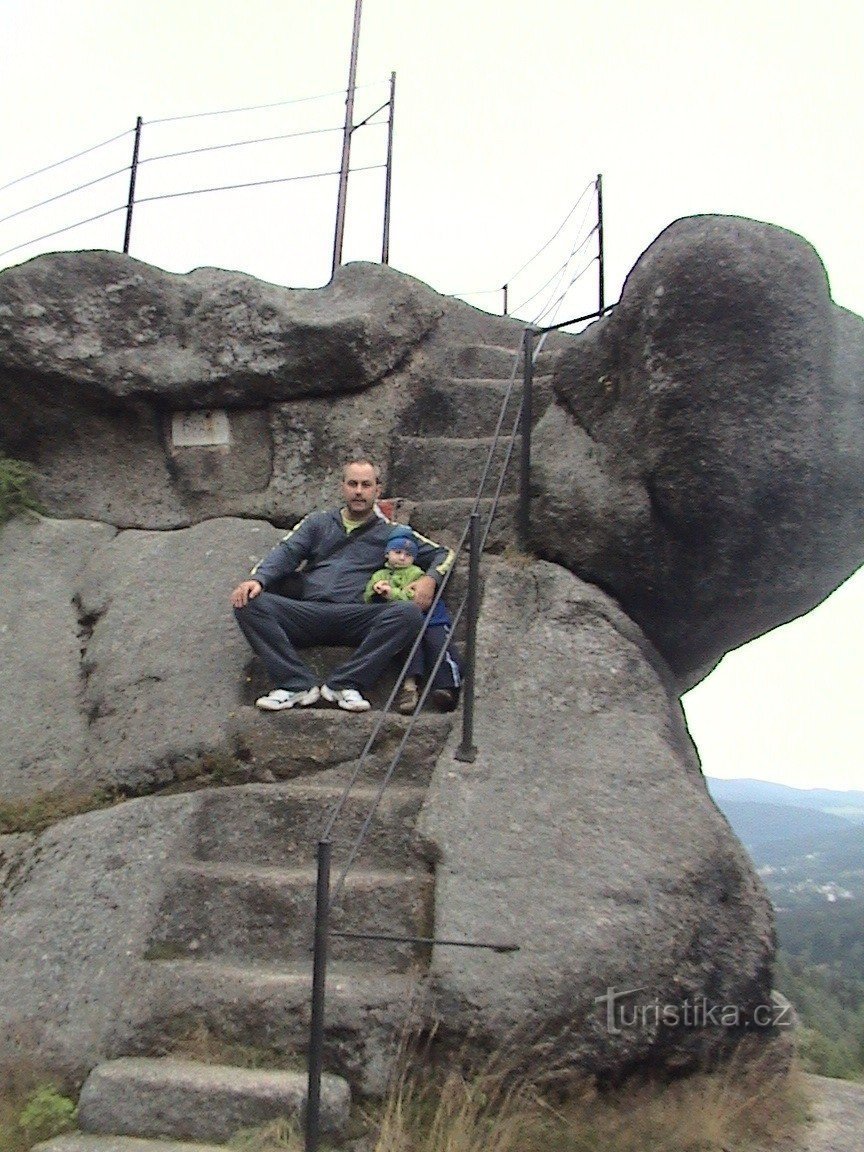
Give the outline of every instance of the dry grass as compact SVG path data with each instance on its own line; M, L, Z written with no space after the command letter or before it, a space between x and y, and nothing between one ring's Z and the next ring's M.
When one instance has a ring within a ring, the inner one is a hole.
M304 1138L295 1122L287 1120L277 1120L261 1128L240 1132L230 1142L228 1147L237 1152L303 1152ZM320 1151L325 1152L326 1144Z
M159 1054L211 1065L224 1065L249 1069L271 1069L285 1071L300 1071L306 1068L305 1060L294 1054L225 1040L215 1035L203 1021L194 1021L178 1032Z
M601 1093L587 1082L572 1084L565 1103L551 1103L534 1085L493 1068L470 1079L453 1069L436 1082L404 1071L383 1107L370 1152L735 1152L766 1146L792 1136L806 1118L808 1103L800 1075L772 1076L764 1065L732 1061L723 1071L692 1076L669 1084L631 1082L613 1093Z

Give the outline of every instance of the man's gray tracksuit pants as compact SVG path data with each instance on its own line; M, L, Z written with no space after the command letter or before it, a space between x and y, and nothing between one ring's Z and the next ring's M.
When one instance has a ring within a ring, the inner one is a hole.
M304 691L318 684L316 676L300 658L296 650L316 646L344 646L354 648L352 656L328 676L330 688L353 688L366 691L382 676L392 658L406 655L422 626L424 614L411 602L340 604L290 599L264 591L234 612L238 623L253 650L261 659L275 686L291 691Z

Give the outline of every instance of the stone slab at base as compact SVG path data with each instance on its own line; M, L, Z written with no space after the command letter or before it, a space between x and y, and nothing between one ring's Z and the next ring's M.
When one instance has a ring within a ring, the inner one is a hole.
M158 1141L121 1136L97 1136L78 1133L59 1136L35 1147L31 1152L225 1152L225 1145L196 1144Z
M298 1117L306 1103L307 1074L200 1064L193 1061L126 1057L96 1066L86 1081L79 1100L79 1124L84 1132L180 1140L227 1142L241 1129L259 1127L283 1117ZM329 1135L341 1134L347 1124L350 1106L350 1091L345 1081L325 1074L321 1083L321 1131Z

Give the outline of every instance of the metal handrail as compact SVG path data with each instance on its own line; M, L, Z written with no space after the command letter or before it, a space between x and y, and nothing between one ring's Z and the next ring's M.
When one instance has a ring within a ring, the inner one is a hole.
M420 629L349 778L328 819L318 845L312 991L305 1140L305 1152L317 1152L320 1135L320 1098L323 1067L324 1017L330 916L342 893L347 875L358 855L385 792L429 694L447 648L442 648L426 679L416 707L374 795L369 810L332 890L331 885L332 833L372 749L426 631L433 610L441 598L455 566L455 561L442 580ZM455 755L458 759L470 761L477 755L473 742L474 660L476 649L476 619L479 606L479 561L496 514L518 430L525 417L525 391L507 438L508 444L485 525L481 535L479 510L515 385L523 341L514 352L514 362L468 522L454 551L457 558L470 539L469 586L453 616L454 631L465 610L469 610L467 657L468 673L463 704L463 740ZM477 941L438 940L424 937L423 942L435 945L489 949L499 953L518 951L518 945ZM389 936L380 938L403 943L403 937ZM371 939L369 934L351 934ZM543 338L533 355L539 353Z

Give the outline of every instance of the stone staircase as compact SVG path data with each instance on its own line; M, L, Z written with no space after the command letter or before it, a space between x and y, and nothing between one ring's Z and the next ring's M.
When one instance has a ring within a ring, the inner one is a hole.
M514 362L514 349L484 345L451 346L443 360L441 375L431 375L417 386L411 401L402 414L400 431L392 446L390 485L392 491L411 493L411 524L421 532L450 545L458 542L472 508L508 389ZM487 548L496 552L515 541L515 513L521 439L517 434L498 511L488 539ZM501 427L502 440L496 448L479 509L484 525L506 450L506 438L512 430L521 398L522 367L520 363ZM541 352L534 369L533 423L539 419L552 397L551 353Z
M380 713L349 715L325 706L265 716L249 705L260 687L252 676L233 722L233 760L253 783L202 792L184 857L167 862L162 903L153 923L141 978L147 981L147 1012L130 1024L134 1039L122 1057L94 1068L80 1093L79 1132L41 1144L41 1152L214 1152L239 1129L303 1114L306 1088L305 1051L308 1042L316 843ZM513 364L512 349L466 344L448 349L443 370L418 383L392 446L390 483L414 528L446 543L458 543L476 493ZM351 1090L375 1096L385 1089L397 1043L420 1000L429 959L428 945L335 938L331 940L327 985L323 1127L329 1141L338 1143L348 1124ZM330 921L334 930L429 938L434 924L434 866L413 832L433 769L452 727L454 717L430 714L419 717ZM334 832L333 880L363 823L408 720L389 714ZM513 462L489 545L494 551L513 541L517 460ZM551 376L536 375L534 415L538 419L551 396ZM481 510L487 513L504 449L498 448ZM208 1042L208 1063L187 1050L188 1036L196 1034ZM501 431L509 433L522 392L518 380ZM452 604L461 594L465 574L460 564L447 598ZM314 655L323 668L340 657L332 650ZM240 1054L270 1067L242 1067ZM380 709L386 685L371 696Z

